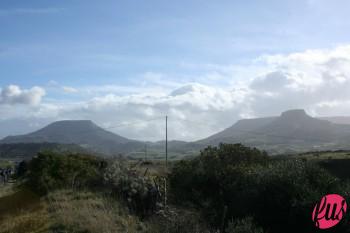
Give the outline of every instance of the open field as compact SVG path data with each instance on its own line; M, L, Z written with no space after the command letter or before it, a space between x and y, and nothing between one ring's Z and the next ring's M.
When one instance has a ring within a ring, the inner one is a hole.
M317 152L309 152L296 155L292 156L292 157L310 160L312 161L313 160L318 161L334 159L350 159L350 151L345 151L339 150L341 151L327 151L321 152L323 151Z
M12 167L14 164L14 162L8 159L0 159L0 168Z
M350 151L340 150L338 151L324 151L310 152L284 157L291 159L300 159L314 163L318 164L329 172L333 175L343 180L350 180ZM282 155L278 157L284 159Z

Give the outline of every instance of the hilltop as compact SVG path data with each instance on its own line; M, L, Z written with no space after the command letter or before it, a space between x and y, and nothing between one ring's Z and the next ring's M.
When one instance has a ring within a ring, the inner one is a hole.
M329 150L350 149L350 125L337 123L341 119L343 123L347 117L339 118L316 118L309 116L303 109L296 109L283 112L280 116L250 119L242 119L226 129L208 137L194 142L174 141L168 141L169 157L176 158L195 155L202 149L209 145L217 145L220 143L239 143L265 150L272 154L291 153L320 150ZM160 159L164 157L165 141L151 142L147 142L132 140L106 130L100 127L91 121L87 120L66 120L55 122L37 131L25 135L13 136L7 137L0 141L0 145L11 145L15 147L20 144L23 152L26 144L32 144L53 143L63 145L76 145L88 151L110 155L122 154L137 158L144 158L146 144L149 156Z
M57 121L37 131L25 135L13 136L7 137L0 141L0 144L29 143L47 143L70 144L75 144L89 150L108 154L112 154L118 152L126 152L134 150L143 145L141 142L129 139L113 133L98 126L90 120L67 120L63 121Z
M250 146L254 146L268 151L272 153L297 152L311 150L342 149L348 148L350 133L350 125L343 125L334 123L328 120L310 117L303 109L296 109L283 112L279 117L273 117L250 119L244 119L239 121L230 127L218 133L196 142L205 145L216 145L221 142L230 143L242 143Z

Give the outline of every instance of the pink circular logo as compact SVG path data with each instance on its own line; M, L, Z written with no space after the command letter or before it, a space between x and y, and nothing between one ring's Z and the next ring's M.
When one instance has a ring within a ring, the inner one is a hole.
M330 194L325 196L318 202L314 208L312 215L312 218L315 225L317 227L320 229L327 229L332 227L338 224L342 219L345 216L347 208L347 204L344 198L341 196L337 194Z

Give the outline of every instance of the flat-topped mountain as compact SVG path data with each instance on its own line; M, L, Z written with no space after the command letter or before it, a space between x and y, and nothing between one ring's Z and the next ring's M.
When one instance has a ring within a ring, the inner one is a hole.
M328 121L314 118L306 114L305 110L291 110L282 113L280 117L275 118L273 121L257 130L259 132L272 137L278 136L282 139L281 141L307 140L314 142L320 142L333 140L337 133L337 127L332 123Z
M143 144L137 141L131 140L108 131L101 128L89 120L66 120L55 122L35 132L24 135L12 136L7 137L0 141L0 144L25 143L48 143L71 144L76 144L86 148L105 153L121 153L133 148L137 148Z
M331 121L310 117L304 110L298 109L284 112L278 117L273 117L250 119L242 119L232 126L220 132L197 142L207 145L215 145L221 142L230 143L241 143L276 152L312 150L333 149L337 149L350 148L350 125L343 125L332 123Z
M195 153L209 145L217 145L220 143L240 143L266 150L271 153L298 152L313 150L327 150L350 149L350 125L332 123L330 118L324 119L314 118L310 116L302 109L284 111L280 116L261 118L240 120L230 127L209 137L195 142L169 141L168 146L169 153L175 153L180 156L190 153ZM123 154L127 156L144 156L146 146L152 154L164 156L165 146L165 141L153 142L143 142L129 139L108 131L98 126L91 121L87 120L68 120L55 122L35 132L24 135L14 136L7 137L0 141L0 144L17 144L50 143L66 145L77 145L81 148L91 151L110 155L117 154ZM25 144L20 146L25 149ZM26 150L22 149L21 153Z

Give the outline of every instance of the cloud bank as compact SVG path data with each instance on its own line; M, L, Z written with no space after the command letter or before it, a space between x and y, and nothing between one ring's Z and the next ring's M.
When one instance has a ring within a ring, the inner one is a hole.
M162 75L156 79L156 83L149 81L145 84L126 87L127 92L122 91L123 87L110 85L106 88L76 87L63 88L63 92L72 93L83 96L80 100L60 101L53 99L42 99L46 91L36 86L26 91L14 85L1 89L0 110L2 120L22 120L38 122L46 122L65 119L90 119L104 127L109 127L115 132L127 137L145 140L158 140L164 138L164 119L158 118L169 115L169 133L170 139L192 140L203 138L233 124L239 119L244 118L277 115L288 109L297 108L304 108L310 115L319 116L350 115L350 44L329 49L312 50L289 54L265 55L258 58L246 66L226 66L206 65L207 74L197 78L193 77L191 83L182 82L177 84L166 75ZM202 80L210 74L220 74L210 82ZM250 76L237 77L237 70ZM25 111L25 117L21 114ZM244 71L249 68L249 72Z
M41 103L42 98L46 93L44 89L39 87L34 87L30 89L26 90L27 89L22 89L18 86L14 85L9 85L1 90L0 95L0 104L14 105L18 104L29 105L37 105Z

